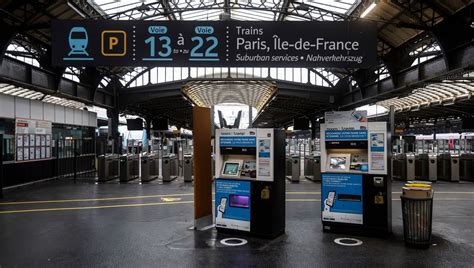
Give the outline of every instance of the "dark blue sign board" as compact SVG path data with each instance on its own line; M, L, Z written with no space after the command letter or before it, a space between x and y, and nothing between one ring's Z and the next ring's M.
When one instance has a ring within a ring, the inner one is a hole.
M220 147L256 147L256 137L242 136L223 136L225 137L220 137L219 143Z
M223 67L324 67L359 68L377 65L377 35L376 24L369 22L270 22L228 21L224 22L208 21L124 21L102 20L53 20L52 25L52 64L56 66L146 66L185 67L190 66Z
M325 133L325 137L326 141L338 141L357 140L367 140L368 136L367 130L326 130Z

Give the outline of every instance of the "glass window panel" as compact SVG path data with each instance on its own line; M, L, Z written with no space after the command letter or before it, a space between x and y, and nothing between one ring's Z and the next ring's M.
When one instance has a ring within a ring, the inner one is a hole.
M173 77L174 71L173 69L175 68L171 67L166 67L166 82L170 81L174 81L175 79Z
M285 78L285 68L277 68L277 79L284 80Z
M190 74L191 78L197 78L198 76L198 71L197 67L191 67L190 70Z
M164 67L158 67L157 70L158 68L157 74L158 72L158 83L162 83L166 81L166 77L165 72L166 71Z
M277 68L270 68L270 77L274 79L277 79Z

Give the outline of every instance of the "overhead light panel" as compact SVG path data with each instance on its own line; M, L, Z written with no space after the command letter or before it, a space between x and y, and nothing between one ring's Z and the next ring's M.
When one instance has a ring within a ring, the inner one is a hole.
M363 18L374 9L377 4L374 2L361 14L360 18Z

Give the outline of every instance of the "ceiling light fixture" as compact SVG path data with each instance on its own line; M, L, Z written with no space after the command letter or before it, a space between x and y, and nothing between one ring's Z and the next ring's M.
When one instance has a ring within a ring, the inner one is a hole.
M360 18L363 18L374 9L377 4L374 2L372 3L371 3L369 7L361 14Z

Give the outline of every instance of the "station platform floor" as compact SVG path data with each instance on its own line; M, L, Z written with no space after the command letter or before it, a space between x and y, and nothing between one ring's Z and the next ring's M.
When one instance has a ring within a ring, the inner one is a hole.
M96 184L87 179L80 180L75 184L69 179L55 180L5 192L5 199L0 200L0 267L207 267L406 267L472 267L474 251L474 183L463 182L459 183L438 182L434 186L435 192L432 246L427 250L406 248L404 244L400 198L401 182L393 182L393 235L387 239L323 233L320 214L320 184L304 180L297 184L287 183L286 196L286 233L278 238L271 240L219 233L212 228L205 231L196 231L188 229L193 225L193 183L185 183L180 179L163 184L158 181L148 184L133 182L125 184L114 183ZM248 239L247 245L235 247L223 246L219 240L231 237ZM349 237L360 239L363 245L348 247L334 243L334 238Z

